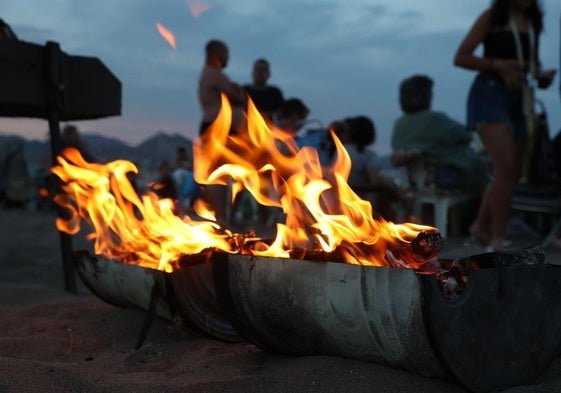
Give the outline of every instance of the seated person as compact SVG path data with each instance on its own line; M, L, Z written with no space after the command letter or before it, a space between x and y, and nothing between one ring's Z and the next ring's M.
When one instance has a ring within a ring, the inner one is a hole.
M289 98L282 103L277 112L277 120L276 124L278 128L284 131L289 135L294 137L303 125L309 114L309 110L305 104L298 98Z
M380 172L378 155L372 150L367 148L374 143L376 138L376 132L374 124L371 119L365 116L357 116L344 119L344 125L338 122L332 124L334 131L339 137L350 157L352 165L347 184L364 199L369 200L373 203L373 212L387 220L395 220L394 213L391 207L392 203L400 199L398 188L394 181Z
M467 189L474 189L482 190L485 177L483 161L471 146L473 139L472 133L463 125L441 112L431 110L433 80L425 75L415 75L401 82L399 94L400 104L404 114L395 121L392 133L391 141L393 152L404 151L418 151L431 160L435 167L435 184L437 188L450 190Z

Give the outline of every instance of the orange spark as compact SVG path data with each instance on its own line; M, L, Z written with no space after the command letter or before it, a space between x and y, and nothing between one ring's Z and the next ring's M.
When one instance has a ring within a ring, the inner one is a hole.
M196 18L197 18L204 12L212 8L212 6L201 2L196 0L188 0L187 3L188 6L192 15Z
M175 36L167 29L161 24L156 22L156 26L160 34L169 44L175 51L176 48L176 43Z

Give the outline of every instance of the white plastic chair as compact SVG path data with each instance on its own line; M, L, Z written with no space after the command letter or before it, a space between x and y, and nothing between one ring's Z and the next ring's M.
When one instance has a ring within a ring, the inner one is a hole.
M443 238L448 238L448 231L449 215L452 215L458 204L475 198L479 195L471 192L459 191L438 190L434 182L434 165L418 151L400 152L395 152L392 158L393 165L403 165L407 167L409 177L413 187L413 215L423 224L424 205L433 205L433 221L434 225L440 232ZM459 215L457 213L452 221L453 229L458 233L460 224Z

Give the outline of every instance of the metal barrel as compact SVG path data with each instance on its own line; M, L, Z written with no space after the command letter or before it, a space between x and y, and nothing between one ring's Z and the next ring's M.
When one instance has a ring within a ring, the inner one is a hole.
M241 255L216 255L213 261L218 298L236 329L249 340L264 348L287 354L298 355L326 354L384 363L428 376L453 378L473 392L489 392L532 382L545 372L561 348L561 266L543 265L543 256L533 251L517 251L504 254L496 253L466 258L474 266L469 272L466 291L452 300L444 296L435 275L419 274L410 269L360 266L337 263L254 257Z
M161 292L161 297L156 310L156 315L173 321L176 313L172 296L167 289L167 273L154 269L124 263L92 255L85 251L75 251L72 256L78 275L89 290L100 299L110 304L121 307L134 307L147 310L150 303L152 290L157 280Z
M137 307L148 311L153 287L157 280L159 298L156 315L174 321L181 318L186 325L197 332L225 341L238 342L243 340L226 317L216 297L210 258L211 253L182 258L178 268L170 274L159 270L124 263L93 255L85 251L77 251L72 255L79 276L92 293L109 304L121 307Z
M273 258L264 258L241 255L222 255L216 254L213 263L218 297L235 328L249 340L265 348L286 354L299 355L325 354L384 363L428 376L444 377L446 373L431 346L423 318L421 283L413 270L392 268L370 268L342 263L318 262Z
M451 374L463 385L475 392L489 392L531 383L544 373L561 351L561 267L545 264L521 264L483 268L470 272L465 292L457 299L447 299L443 295L434 276L422 276L425 308L425 317L435 351Z
M236 342L244 341L243 339L232 325L217 298L215 288L214 276L211 259L212 253L208 253L208 258L184 258L179 269L173 271L170 275L174 296L178 311L185 321L194 328L211 336L225 341Z

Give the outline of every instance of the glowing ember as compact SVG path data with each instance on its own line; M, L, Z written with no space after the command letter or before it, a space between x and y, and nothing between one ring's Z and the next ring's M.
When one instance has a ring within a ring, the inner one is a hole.
M41 198L45 198L49 197L49 192L45 187L44 189L43 187L38 189L38 196Z
M256 238L233 234L216 223L212 211L200 201L195 207L198 218L178 217L174 212L174 202L168 199L159 200L154 194L138 196L126 176L137 172L137 168L130 162L121 160L104 165L85 162L76 149L67 149L57 159L59 164L52 171L62 180L65 194L57 196L56 202L66 207L72 214L70 220L57 220L58 229L72 234L78 231L81 218L91 223L95 231L89 237L95 240L95 252L104 256L159 269L172 270L174 262L186 254L197 254L207 247L231 253L247 252L260 256L290 257L294 250L312 250L327 253L337 252L346 263L380 266L388 266L387 251L407 249L420 232L434 229L410 223L397 224L374 218L371 204L359 198L346 183L351 165L350 158L334 134L338 160L329 168L321 167L316 149L307 147L298 149L293 139L284 132L265 122L250 100L248 106L246 132L228 136L232 111L229 103L223 95L221 112L206 133L193 145L196 181L201 184L225 184L233 180L233 195L246 188L260 204L280 207L286 215L286 222L277 224L276 238L269 244L260 241L256 247ZM410 252L399 254L400 266L419 269L427 259L417 260ZM274 192L268 191L264 184L271 184ZM249 241L253 246L247 247Z
M176 48L176 43L175 36L167 29L162 25L160 23L156 23L156 26L160 34L169 44L175 51Z
M192 15L196 18L197 18L204 12L212 8L212 6L196 0L187 0L187 4Z

